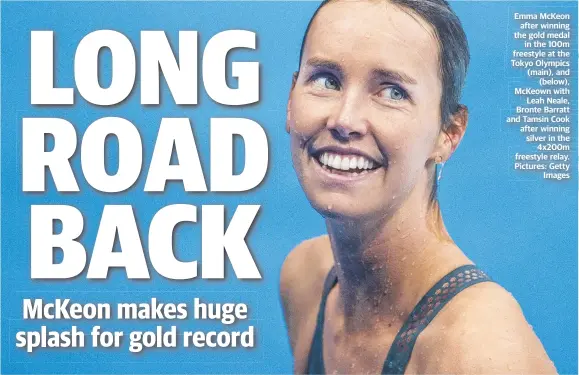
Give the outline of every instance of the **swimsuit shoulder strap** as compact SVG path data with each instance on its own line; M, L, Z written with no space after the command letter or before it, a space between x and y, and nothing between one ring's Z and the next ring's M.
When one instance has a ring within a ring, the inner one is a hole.
M325 370L323 356L323 328L326 304L328 295L337 282L338 281L335 267L332 267L329 272L325 280L318 314L316 326L313 337L308 359L307 374L324 374Z
M404 374L412 353L413 348L419 335L450 300L459 293L470 286L487 281L493 281L484 272L473 265L466 265L456 269L445 276L428 291L415 307L398 333L390 349L383 367L382 374Z

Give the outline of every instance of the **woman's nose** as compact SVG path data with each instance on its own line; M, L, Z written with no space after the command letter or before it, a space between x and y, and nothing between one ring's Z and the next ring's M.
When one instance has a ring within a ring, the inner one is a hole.
M334 115L329 118L326 126L335 138L346 141L364 136L367 132L368 126L361 103L358 100L354 95L344 95L341 102L335 111Z

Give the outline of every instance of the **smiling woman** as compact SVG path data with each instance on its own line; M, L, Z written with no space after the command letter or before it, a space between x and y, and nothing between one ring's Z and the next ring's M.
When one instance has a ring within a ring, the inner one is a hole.
M459 101L469 59L467 42L460 22L444 0L347 1L331 0L322 3L310 21L303 41L299 70L294 76L288 106L286 127L290 135L294 166L300 182L313 207L326 219L328 235L304 242L289 254L282 269L280 286L296 373L462 373L556 373L554 367L512 296L473 264L451 239L444 226L436 198L436 167L448 160L462 139L467 125L467 110Z

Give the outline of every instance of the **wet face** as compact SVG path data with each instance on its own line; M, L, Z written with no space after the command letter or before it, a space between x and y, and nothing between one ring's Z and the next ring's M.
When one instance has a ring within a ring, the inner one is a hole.
M323 215L356 218L392 215L400 206L428 200L433 162L441 152L440 104L442 89L439 73L438 42L430 25L409 11L387 2L337 1L325 6L320 10L312 24L306 40L300 70L292 88L288 105L287 128L291 136L293 163L299 179L312 205Z

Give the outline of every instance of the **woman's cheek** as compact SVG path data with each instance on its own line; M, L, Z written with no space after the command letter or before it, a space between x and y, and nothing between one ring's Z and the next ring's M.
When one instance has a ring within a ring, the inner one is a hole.
M324 116L320 113L320 108L318 108L312 103L297 103L292 114L293 126L295 131L305 136L313 134L321 130L325 127L326 123L324 120Z

